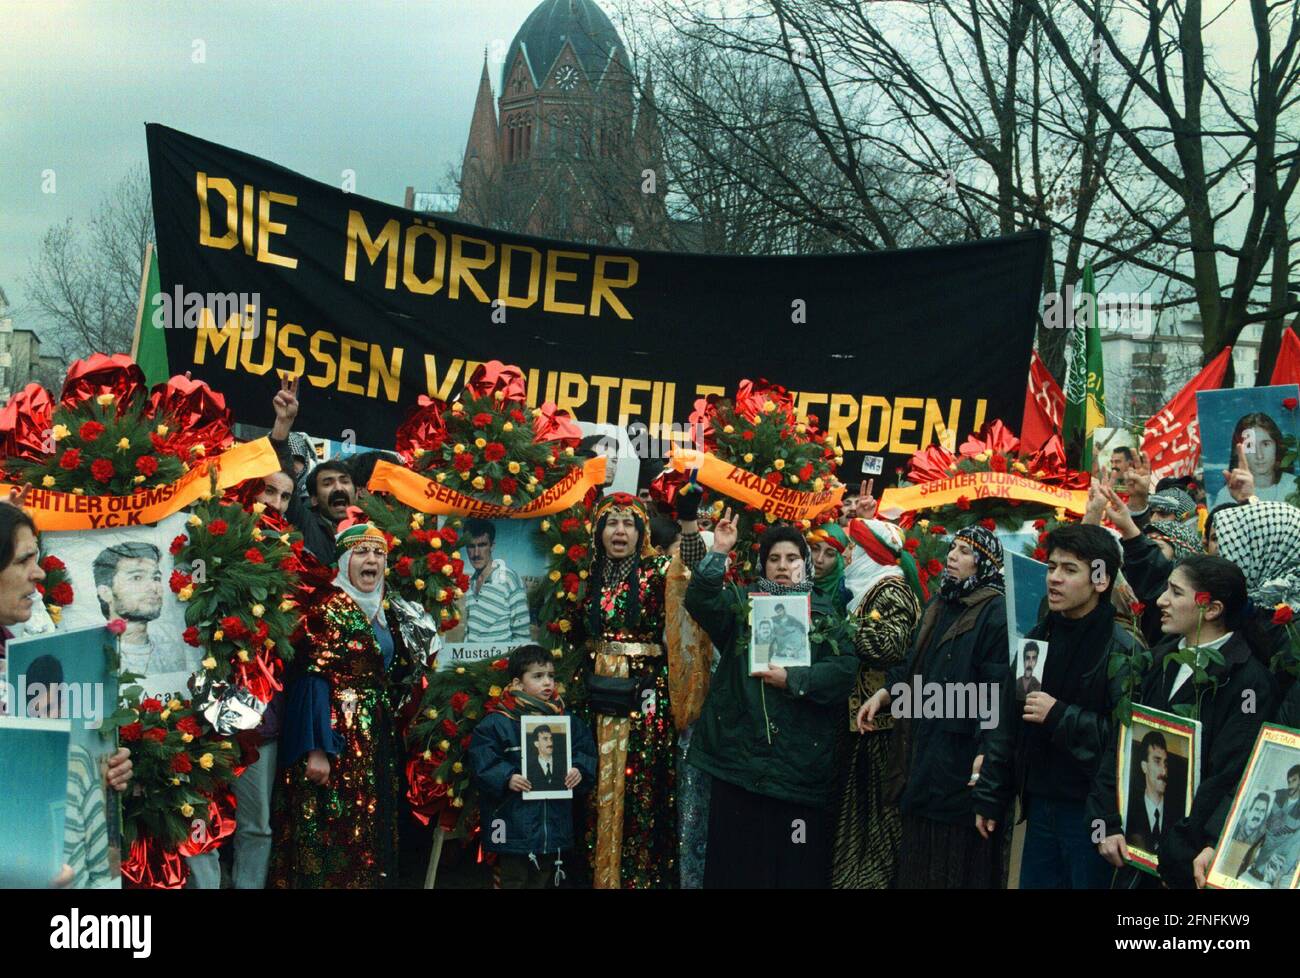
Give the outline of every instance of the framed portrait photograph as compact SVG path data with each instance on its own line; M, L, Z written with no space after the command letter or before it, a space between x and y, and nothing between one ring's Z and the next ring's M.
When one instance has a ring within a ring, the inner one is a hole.
M1208 886L1226 889L1300 889L1300 730L1265 723L1261 729L1234 799L1208 875Z
M68 726L70 736L66 770L69 825L84 833L87 844L75 846L75 855L64 859L74 870L74 887L121 889L121 795L109 787L105 776L109 757L118 749L116 730L105 736L102 730L105 719L117 709L118 674L110 668L105 645L112 638L102 625L16 639L8 643L4 672L5 685L13 691L13 716Z
M533 790L522 792L523 801L573 798L573 790L565 786L566 775L572 767L571 717L567 716L553 716L526 715L521 718L521 755L523 759L523 773Z
M1015 679L1015 691L1017 700L1023 702L1030 693L1041 691L1045 665L1050 647L1045 640L1037 639L1019 639L1016 658L1012 665Z
M65 816L69 795L70 722L66 720L40 720L0 716L0 888L48 888L63 870L65 845Z
M811 648L809 636L811 629L811 597L806 594L781 595L751 594L749 660L749 670L751 674L764 671L771 665L786 668L811 665Z
M1006 593L1010 666L1019 674L1017 667L1020 657L1020 643L1047 613L1047 565L1008 548L1005 561Z
M180 568L168 550L172 539L186 531L187 513L177 513L154 525L87 531L61 531L42 534L42 552L54 554L64 561L75 595L73 603L65 608L60 627L72 629L104 625L115 618L125 620L127 627L119 642L122 671L143 677L138 681L148 696L189 699L188 680L199 668L202 650L186 644L181 637L185 629L184 606L168 586L171 573Z
M1284 502L1296 488L1295 450L1300 432L1300 410L1285 408L1286 399L1300 397L1300 384L1263 387L1243 388L1197 392L1197 412L1204 469L1204 483L1210 508L1233 500L1227 488L1225 473L1238 465L1240 452L1244 451L1246 463L1255 479L1254 493L1260 500Z
M1157 873L1160 841L1167 826L1180 820L1190 812L1193 798L1199 783L1199 760L1201 741L1201 722L1134 704L1129 723L1122 725L1117 754L1117 790L1124 834L1132 865L1148 873Z

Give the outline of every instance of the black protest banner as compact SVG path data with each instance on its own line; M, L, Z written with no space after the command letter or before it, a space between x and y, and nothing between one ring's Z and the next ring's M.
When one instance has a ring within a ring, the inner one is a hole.
M255 157L154 124L147 131L161 286L158 306L146 311L144 328L165 325L169 364L223 390L238 420L269 426L278 371L302 375L303 428L319 435L387 448L407 409L419 395L454 396L476 364L494 359L518 365L528 375L530 404L553 400L580 420L634 427L633 445L655 456L667 455L672 431L685 438L695 398L733 390L740 379L765 377L794 391L800 412L815 414L847 453L842 479L853 479L865 459L888 474L914 451L950 433L958 440L995 417L1019 429L1047 238L1039 231L951 246L880 253L783 257L738 257L639 251L525 237L435 218L339 190Z

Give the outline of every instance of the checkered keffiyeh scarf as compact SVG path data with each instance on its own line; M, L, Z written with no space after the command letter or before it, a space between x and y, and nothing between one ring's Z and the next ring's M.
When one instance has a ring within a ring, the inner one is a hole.
M1269 608L1281 602L1300 606L1300 509L1281 502L1259 502L1221 510L1214 518L1213 528L1219 555L1237 564L1246 577L1249 597L1256 607Z
M1175 520L1158 520L1149 524L1145 533L1152 538L1165 541L1173 548L1175 559L1202 554L1204 550L1200 536L1194 527L1186 523Z
M1186 520L1196 514L1196 504L1190 495L1183 490L1176 487L1169 487L1150 496L1148 500L1149 509L1172 513L1175 520Z

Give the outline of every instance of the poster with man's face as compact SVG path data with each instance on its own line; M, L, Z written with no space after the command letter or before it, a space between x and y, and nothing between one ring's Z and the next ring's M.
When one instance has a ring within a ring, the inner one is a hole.
M606 458L606 481L603 493L623 492L633 495L637 494L642 455L648 454L651 447L647 432L638 432L641 445L634 443L626 428L610 424L599 424L591 422L578 422L584 437L582 445L599 455L603 454ZM666 442L662 439L659 444L652 446L661 450L655 457L656 461L663 458Z
M117 618L127 623L120 641L122 671L144 676L140 683L148 696L190 698L186 682L199 667L202 651L183 642L184 607L168 585L173 570L180 569L168 550L173 539L186 531L187 514L178 513L155 525L88 531L49 532L41 535L42 554L55 554L65 563L74 593L74 603L63 610L61 626L69 629L102 625Z
M1005 552L1006 595L1010 662L1018 677L1021 673L1020 643L1036 625L1046 611L1047 587L1047 565L1008 548Z
M809 596L805 594L777 595L756 595L751 595L750 668L751 674L776 666L787 668L811 665L811 646L809 636L811 628L811 609Z
M1049 647L1045 640L1037 639L1024 639L1019 642L1018 656L1012 666L1017 700L1024 701L1030 693L1041 691L1043 678Z
M1212 887L1238 889L1295 889L1300 887L1300 731L1267 723L1262 727L1236 795L1208 874L1208 882Z
M545 539L536 520L484 520L473 518L452 518L460 538L455 556L461 559L470 584L456 606L460 625L443 635L443 646L438 655L439 670L482 659L506 657L513 648L538 640L537 614L547 586L557 586L548 581Z
M524 760L523 773L532 788L522 793L522 801L546 799L573 798L573 790L564 786L568 772L572 766L570 716L524 716L521 721L521 756Z
M1161 842L1170 825L1183 819L1190 812L1198 781L1201 722L1134 705L1131 722L1122 727L1117 762L1117 781L1124 836L1133 866L1148 872L1156 873Z

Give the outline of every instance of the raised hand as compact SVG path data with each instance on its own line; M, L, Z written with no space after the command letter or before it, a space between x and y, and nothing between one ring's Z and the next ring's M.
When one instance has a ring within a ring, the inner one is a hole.
M271 432L271 438L277 441L283 441L287 439L299 410L299 403L297 398L299 379L296 375L280 375L280 388L273 400L276 420Z
M1132 518L1129 508L1119 497L1113 488L1103 487L1101 491L1107 500L1106 515L1119 531L1123 539L1134 539L1142 534Z
M22 508L26 495L31 488L31 483L24 483L21 487L17 486L11 487L6 502L15 507Z
M1129 510L1136 512L1141 512L1146 508L1150 490L1151 471L1149 461L1139 447L1131 472L1131 483L1129 487Z
M1236 447L1237 467L1225 473L1228 491L1234 500L1240 503L1247 502L1255 491L1255 480L1247 462L1247 453L1244 440L1238 442Z
M713 528L713 551L721 553L728 553L734 548L738 538L738 517L734 515L732 509L728 507Z

